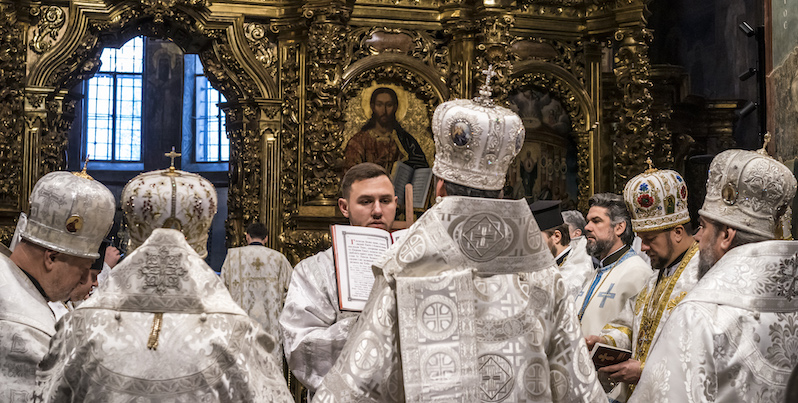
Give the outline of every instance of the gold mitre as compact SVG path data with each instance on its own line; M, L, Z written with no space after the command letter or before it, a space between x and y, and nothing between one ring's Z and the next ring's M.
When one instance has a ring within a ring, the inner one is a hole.
M649 169L628 181L623 192L625 202L632 216L632 229L636 232L645 232L665 229L688 223L690 219L687 202L688 193L686 184L682 176L678 172L671 170L660 170L652 167L650 157L647 161Z

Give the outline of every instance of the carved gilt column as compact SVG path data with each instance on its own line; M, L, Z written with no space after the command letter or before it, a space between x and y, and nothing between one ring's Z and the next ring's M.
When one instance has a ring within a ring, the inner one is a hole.
M229 247L239 246L243 242L246 225L260 216L261 190L261 158L263 147L259 121L260 109L257 104L249 103L226 103L219 106L225 111L227 130L230 143L229 178L228 198L227 241Z
M615 72L617 86L621 90L623 98L618 119L619 123L617 131L614 135L613 151L614 159L614 190L622 190L627 181L645 169L645 165L641 156L649 155L659 163L662 158L670 158L670 151L663 157L660 152L654 153L655 137L651 124L651 107L652 103L650 73L650 65L648 55L648 49L652 36L649 30L640 27L621 28L614 34L619 47L615 55Z
M444 28L444 32L451 37L449 47L452 57L452 61L449 78L450 88L450 96L454 98L470 98L474 92L473 88L474 70L474 56L476 24L471 17L471 9L459 2L453 1L445 1L441 8L441 23Z
M352 10L352 2L342 1L311 1L302 7L303 16L309 20L307 59L307 80L306 87L307 99L304 106L306 115L303 148L302 191L304 203L314 205L333 205L337 203L340 181L337 173L343 162L340 133L343 127L341 99L341 78L344 67L346 37L350 30L348 23Z
M498 103L505 103L506 101L512 67L509 44L511 39L510 30L516 21L508 11L510 2L506 1L489 2L485 0L485 5L477 8L476 18L479 24L480 30L477 36L477 50L476 65L473 74L477 74L473 81L476 85L473 89L477 89L484 79L483 75L477 73L492 65L497 74L491 82L493 97Z
M17 19L17 12L13 4L0 3L0 35L3 39L0 43L0 69L3 73L0 77L0 123L0 192L0 241L7 245L14 231L14 222L22 205L22 168L23 152L22 148L25 125L23 116L24 104L25 48L23 24Z

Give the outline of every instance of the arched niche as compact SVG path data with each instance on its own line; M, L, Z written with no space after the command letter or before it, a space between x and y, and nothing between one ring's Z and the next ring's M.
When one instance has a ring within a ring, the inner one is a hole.
M517 63L514 67L511 79L511 87L507 94L513 94L526 89L535 89L551 96L561 104L568 116L570 124L570 131L568 140L572 141L575 147L576 172L566 172L577 176L576 188L577 196L576 207L582 211L586 211L588 198L594 193L596 180L593 167L596 163L596 146L597 142L595 130L597 118L596 110L583 84L572 74L567 70L557 65L541 61L531 60ZM535 132L528 129L526 142L535 141L532 137ZM519 161L524 158L524 154L518 156Z
M171 40L187 53L198 53L209 80L229 101L222 106L226 113L226 124L231 149L227 223L227 241L234 245L242 242L245 224L264 217L279 206L277 188L266 190L264 183L278 182L280 154L279 138L280 118L280 96L275 79L278 67L276 41L263 23L244 20L244 16L212 9L208 1L156 3L133 1L119 1L112 4L100 2L70 2L68 6L39 6L30 14L34 16L30 29L33 33L28 52L24 111L26 124L23 141L26 165L23 174L20 206L27 206L27 196L36 180L45 173L64 168L67 134L72 124L76 100L69 92L76 84L93 76L99 68L99 58L103 48L120 46L133 37L139 35ZM268 223L273 231L280 227L279 213Z

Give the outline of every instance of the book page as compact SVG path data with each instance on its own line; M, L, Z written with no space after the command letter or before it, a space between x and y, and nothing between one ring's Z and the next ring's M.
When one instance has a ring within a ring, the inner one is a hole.
M374 279L372 268L372 263L384 253L392 243L390 234L386 231L376 228L360 227L341 225L333 225L333 239L335 260L338 283L340 310L362 311L373 287Z
M398 230L391 233L391 237L394 243L398 242L408 231L408 229L401 229L403 230Z
M413 204L414 208L425 208L427 199L428 199L430 186L432 181L432 168L420 168L415 170L412 181L413 189Z
M397 196L400 204L404 204L405 185L412 182L411 181L414 175L414 169L408 165L398 160L394 165L392 171L392 179L394 187L395 196Z

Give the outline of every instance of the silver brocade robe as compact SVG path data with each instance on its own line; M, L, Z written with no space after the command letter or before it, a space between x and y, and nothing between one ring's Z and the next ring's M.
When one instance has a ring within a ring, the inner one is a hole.
M340 311L335 268L332 247L302 261L294 268L284 307L279 319L287 362L289 367L296 378L312 392L318 388L323 378L336 361L349 335L350 328L357 318L357 313Z
M605 402L606 396L601 389L581 335L572 302L526 202L458 197L446 197L423 215L410 229L374 266L376 279L370 298L337 362L325 378L313 402L427 401L492 402Z
M55 317L46 300L22 270L5 255L0 255L0 386L0 401L13 403L29 402L35 389L37 365L45 355L52 336L55 332Z
M581 329L585 336L598 334L603 328L608 323L618 315L629 300L634 298L647 282L652 274L650 266L641 258L637 254L634 249L630 249L625 256L605 269L603 273L598 269L588 276L576 298L575 304L577 311L581 311L587 297L588 301L581 319ZM595 281L595 287L590 294L591 286Z
M660 402L783 402L787 383L791 372L798 362L798 241L765 241L736 247L725 254L672 312L657 342L650 353L640 381L629 401L649 403Z
M563 262L559 266L561 274L569 292L575 298L579 292L587 277L591 275L594 269L591 256L587 254L586 247L586 237L580 236L571 240L569 245L571 249Z
M283 306L291 277L292 267L284 255L274 250L261 245L250 245L241 247L229 249L222 267L220 278L228 289L232 298L249 316L260 324L263 329L278 340L277 348L273 352L276 362L282 365L283 357L282 340L280 336L278 319Z
M671 312L696 284L698 280L698 263L699 259L698 244L694 243L681 260L673 273L669 276L663 276L658 283L659 271L655 272L637 296L628 300L625 307L618 316L605 326L600 335L607 339L608 344L633 351L632 359L639 360L644 367L651 348L657 340ZM626 402L633 389L627 383L620 383L607 395L618 402Z
M58 322L48 353L42 361L37 372L37 402L175 402L293 402L280 368L271 355L276 342L237 306L220 280L186 241L183 233L170 229L156 229L148 239L115 268L92 296ZM154 340L157 348L151 348Z

